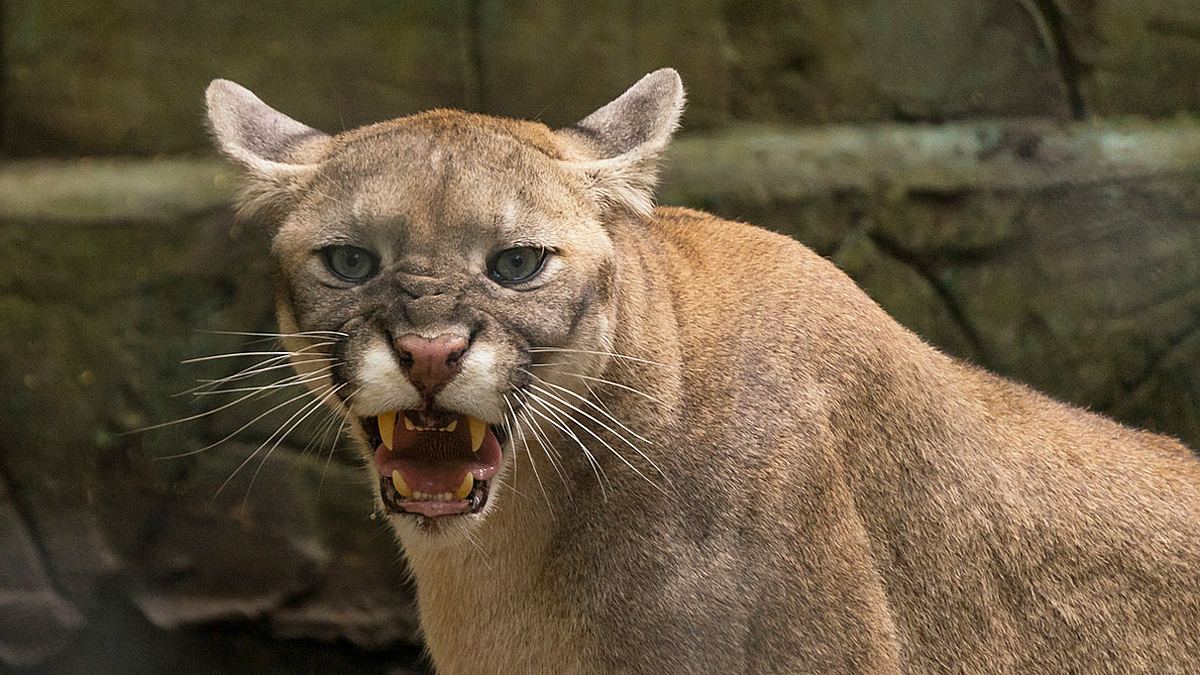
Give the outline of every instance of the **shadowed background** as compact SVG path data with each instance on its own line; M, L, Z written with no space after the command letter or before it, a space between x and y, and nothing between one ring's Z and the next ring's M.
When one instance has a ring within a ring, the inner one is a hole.
M1200 10L1195 0L854 0L506 2L488 0L244 2L0 0L0 389L0 670L67 672L405 671L417 664L415 613L398 550L370 515L366 477L315 414L259 463L291 412L254 418L292 396L286 390L163 430L129 435L130 430L210 410L235 398L170 395L257 362L233 359L181 364L187 358L273 346L204 331L273 331L266 235L252 222L236 222L228 205L236 176L211 156L202 123L202 89L214 76L234 79L301 121L331 132L432 107L455 107L567 125L609 100L647 71L670 64L682 73L691 101L665 170L661 202L695 206L790 233L840 265L897 318L941 348L1065 399L1200 446ZM244 426L232 439L188 458L160 459L210 445ZM225 482L264 440L268 445Z

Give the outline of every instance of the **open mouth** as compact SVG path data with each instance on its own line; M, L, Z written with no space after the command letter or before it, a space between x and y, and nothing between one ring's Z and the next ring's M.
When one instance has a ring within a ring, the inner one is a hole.
M431 518L477 513L483 509L488 499L490 481L500 469L502 440L496 435L499 430L476 418L445 412L426 410L390 411L363 421L369 438L376 446L374 461L380 476L380 487L383 503L390 512L412 514Z

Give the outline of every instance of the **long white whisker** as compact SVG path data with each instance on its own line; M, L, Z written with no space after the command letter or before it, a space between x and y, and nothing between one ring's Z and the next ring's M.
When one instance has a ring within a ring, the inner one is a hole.
M504 425L506 438L513 452L513 482L515 483L517 479L517 468L520 463L516 461L517 457L515 450L515 440L513 435L512 426L508 415L502 415L502 424ZM508 397L508 393L502 393L501 395L511 414L512 407Z
M210 396L251 391L265 391L308 384L325 379L330 371L334 366L332 364L318 370L300 374L272 384L252 387L245 387L225 389L219 389L195 392L193 396Z
M628 391L660 405L666 405L663 401L635 388L616 382L610 380L563 371L558 371L565 375L578 378L586 381L609 385Z
M607 502L607 492L602 477L603 469L589 450L573 431L562 420L560 415L547 407L546 410L552 416L558 420L557 422L548 418L543 417L562 432L571 438L580 447L589 463L596 478L602 493L603 500ZM542 402L534 397L530 398L535 402L541 404ZM530 409L541 414L539 411L531 407Z
M528 374L544 384L564 392L580 400L605 416L631 435L649 445L653 445L653 442L629 428L611 414L588 399L569 389L542 379L530 373ZM530 386L538 389L566 405L578 410L581 414L588 415L588 413L541 387L531 384ZM592 418L598 423L604 425L601 420ZM606 426L608 430L616 434L616 431Z
M526 416L531 423L531 428L541 447L564 486L570 493L570 486L557 460L549 453L553 446L549 441L537 420L527 413ZM535 412L532 408L526 407L522 412L530 411Z
M517 489L513 484L506 481L501 480L498 478L493 478L497 483L505 488L505 489L510 490L523 499L530 499L529 495L526 494Z
M210 410L179 419L143 427L126 432L124 434L140 433L152 430L175 425L202 418L216 413L255 397L262 396L264 392L255 391L250 393Z
M524 447L526 456L529 460L540 490L542 493L548 510L552 511L552 507L539 472L528 445L527 439L518 418L515 410L507 398L505 400L513 417L514 425ZM514 455L516 455L514 442Z
M172 398L179 397L214 388L221 385L245 379L249 379L269 371L293 367L289 361L281 364L277 362L287 360L287 356L279 356L265 361L228 376L216 379L199 379L197 385L183 391L171 394Z
M468 540L476 549L481 555L484 563L488 570L492 572L492 568L488 554L476 537L467 529L461 530Z
M349 417L347 417L340 411L335 411L342 420L335 433L323 468L321 477L318 488L318 495L320 494L324 480L338 443L342 436L349 421ZM363 389L361 387L347 395L343 402L348 408L351 399Z
M216 442L196 450L156 458L162 460L178 459L201 453L227 441L251 426L258 421L282 407L290 404L310 394L307 390L283 402L262 413L233 432ZM223 408L256 395L259 393L254 392L231 403L195 417L200 417L217 411Z
M255 471L247 488L245 499L248 499L257 477L275 449L308 418L317 411L322 409L325 402L339 390L344 387L347 383L342 383L320 398L315 405L311 404L312 409L297 420L284 432L279 437L263 457ZM287 422L285 422L281 429L287 426Z
M235 331L221 331L202 329L196 329L195 332L218 335L282 338L287 337L320 337L325 336L348 337L347 333L336 331L306 331L291 333L257 332Z
M607 448L619 459L638 475L665 495L669 495L663 488L646 476L634 465L610 444L584 424L572 416L568 418L581 429L603 444ZM539 402L543 405L566 413L550 402L539 398ZM658 467L651 461L635 446L630 446L653 466ZM659 473L670 483L669 477L659 468ZM625 439L611 430L607 429L623 440ZM582 410L577 412L586 415ZM598 423L599 421L587 416Z
M201 386L194 389L210 388L214 385L218 385L240 380L249 379L268 372L310 364L337 361L336 357L316 357L297 361L289 360L283 363L277 363L270 365L265 363L260 367L245 370L230 376L216 379L199 379ZM278 359L287 359L287 357L274 357Z
M314 359L307 359L291 362L288 357L303 355L310 358L314 354L304 354L307 348L298 351L274 356L247 367L231 375L213 380L200 380L200 385L174 395L179 396L226 382L253 377L259 373L278 368L290 366L294 363L300 365L324 358L331 358L333 357L318 356ZM283 365L275 365L283 361Z
M222 484L214 494L215 499L240 471L246 465L269 443L278 435L278 439L266 454L252 478L247 490L247 498L259 472L271 454L294 428L292 421L302 414L296 424L300 423L320 407L328 397L345 385L344 383L328 389L317 398L307 403L303 406L286 421L238 466Z
M306 455L310 450L323 445L333 427L337 424L338 421L344 419L342 412L336 409L331 408L326 411L326 415L317 423L309 441L301 451L302 456Z
M611 352L561 348L534 347L527 350L532 353L578 353L596 355L608 356L640 363L665 367L665 364L637 357Z
M258 351L238 352L190 358L181 361L182 364L187 364L203 362L215 360L255 356L288 356L301 353L299 349L298 351ZM334 344L333 342L328 342L324 343L319 343L319 346L324 346ZM304 349L314 348L318 345L314 345Z

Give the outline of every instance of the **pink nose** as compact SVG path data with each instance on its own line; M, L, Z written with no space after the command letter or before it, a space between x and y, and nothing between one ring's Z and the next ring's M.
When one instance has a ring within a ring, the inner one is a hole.
M425 397L432 397L454 377L460 368L462 355L466 352L469 344L467 338L452 334L444 334L432 339L415 334L407 334L396 339L394 343L411 382Z

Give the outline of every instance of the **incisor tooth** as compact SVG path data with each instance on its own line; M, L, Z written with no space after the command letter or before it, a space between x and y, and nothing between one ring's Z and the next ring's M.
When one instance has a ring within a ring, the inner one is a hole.
M397 491L399 493L404 497L409 498L413 497L414 493L412 489L408 485L401 474L398 470L393 470L391 478L392 478L393 485Z
M393 449L393 439L397 413L394 411L390 411L377 416L378 429L383 443L389 450Z
M472 474L469 472L465 474L462 482L454 494L454 498L460 500L465 499L472 489L474 484L474 479Z
M483 442L487 427L486 423L473 417L468 417L468 422L471 440L471 447L473 452L477 452L481 447Z

